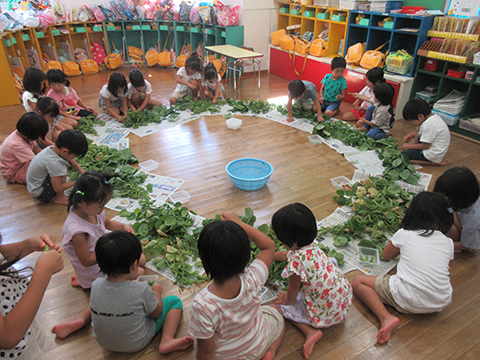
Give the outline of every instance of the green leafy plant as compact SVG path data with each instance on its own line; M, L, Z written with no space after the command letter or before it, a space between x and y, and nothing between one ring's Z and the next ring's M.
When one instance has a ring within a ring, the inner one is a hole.
M92 114L93 115L89 115L86 117L81 117L78 121L78 125L77 130L78 130L84 133L89 134L98 135L98 133L93 126L98 123L101 126L105 126L105 121L104 121L100 119L96 116Z

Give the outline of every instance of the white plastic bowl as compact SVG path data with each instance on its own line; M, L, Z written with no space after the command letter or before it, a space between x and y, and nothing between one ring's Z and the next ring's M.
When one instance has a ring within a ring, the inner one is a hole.
M242 120L235 118L231 118L226 120L226 124L229 129L237 130L240 129L240 128L242 124Z

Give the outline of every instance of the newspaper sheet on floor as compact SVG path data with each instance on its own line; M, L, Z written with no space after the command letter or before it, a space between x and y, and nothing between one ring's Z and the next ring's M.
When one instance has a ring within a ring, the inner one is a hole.
M153 188L149 194L151 199L155 201L155 206L162 206L166 202L168 197L176 191L176 190L186 181L165 176L147 173L147 178L142 185L144 187L151 183ZM127 198L121 198L117 197L111 199L105 206L111 210L120 211L125 209L131 212L135 209L139 207L138 200Z
M321 243L327 246L331 249L335 249L344 255L345 264L340 266L339 266L343 273L347 273L355 270L359 270L368 275L374 275L378 276L387 273L396 266L398 262L398 258L388 261L381 261L379 265L373 266L366 266L358 261L358 252L357 241L351 241L346 245L342 247L334 247L334 237L330 234L325 234L319 239ZM351 208L347 206L339 207L330 215L324 219L318 222L318 228L323 226L326 227L342 223L349 219L352 215ZM389 240L391 236L387 235Z
M89 134L88 136L95 144L99 145L106 145L113 148L120 150L129 146L129 140L127 137L130 132L127 128L102 127L96 129L98 135L93 135Z

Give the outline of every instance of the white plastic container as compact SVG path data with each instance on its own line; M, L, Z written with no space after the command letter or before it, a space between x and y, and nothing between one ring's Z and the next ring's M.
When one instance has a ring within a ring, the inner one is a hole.
M190 200L191 196L184 190L179 191L175 192L169 196L173 203L179 202L183 204L183 203L187 203Z
M148 172L152 171L158 168L159 163L151 159L150 159L139 164L139 165L143 171Z
M340 177L330 178L332 186L336 187L338 189L343 189L343 185L351 185L351 183L349 179L344 176L338 176Z
M321 136L317 135L310 135L312 136L308 136L309 141L313 144L322 144L324 140Z
M380 259L379 252L378 250L374 248L358 246L358 261L362 264L368 266L374 266L379 264L380 263Z
M236 130L240 129L240 128L242 124L242 120L235 118L231 118L226 120L226 124L229 129Z

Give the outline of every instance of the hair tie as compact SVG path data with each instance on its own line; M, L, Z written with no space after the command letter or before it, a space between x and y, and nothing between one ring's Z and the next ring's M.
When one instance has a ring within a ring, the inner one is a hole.
M107 180L105 180L105 184L109 184Z
M453 209L450 207L448 207L447 210L451 213L453 213Z
M78 191L77 189L76 194L79 194L83 196L85 195L84 192L83 192L79 190Z

